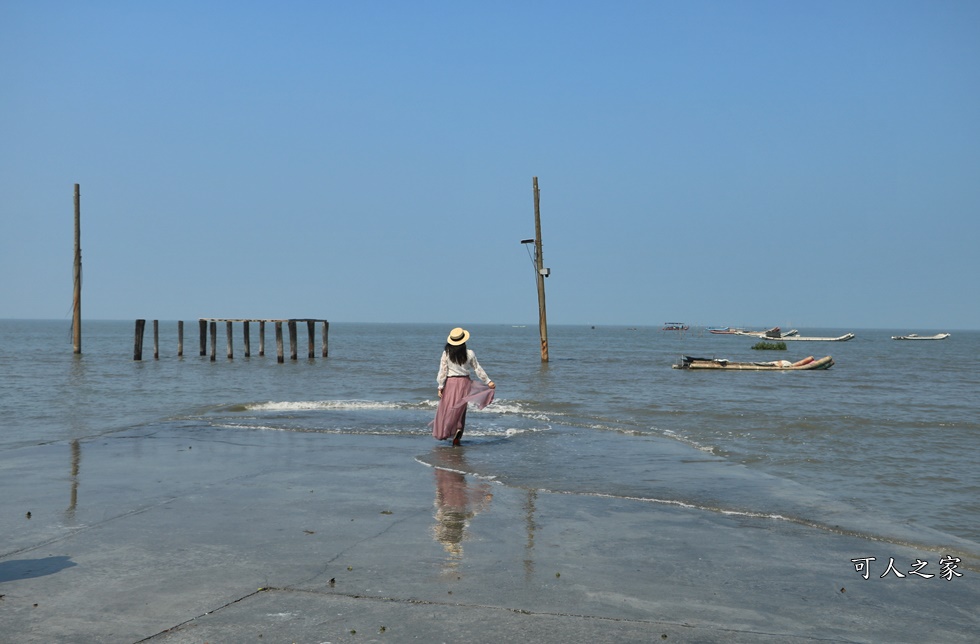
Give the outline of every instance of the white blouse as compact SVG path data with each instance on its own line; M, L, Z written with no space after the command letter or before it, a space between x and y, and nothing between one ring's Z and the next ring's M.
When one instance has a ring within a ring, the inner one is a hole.
M472 369L475 373L485 384L489 384L490 380L486 373L479 364L476 356L473 350L467 349L467 361L463 365L459 365L449 359L448 353L444 351L441 356L439 370L437 376L437 382L439 391L443 389L447 378L451 376L469 376L469 370Z

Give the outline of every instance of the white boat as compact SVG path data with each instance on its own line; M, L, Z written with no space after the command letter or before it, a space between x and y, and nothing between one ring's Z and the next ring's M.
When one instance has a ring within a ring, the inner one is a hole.
M674 369L709 370L777 370L781 371L796 370L826 370L833 366L834 362L831 356L815 359L813 355L796 362L791 362L787 360L781 360L762 362L736 362L725 359L711 358L699 358L683 355L679 363L672 365Z
M746 332L738 333L738 335L742 335L760 338L764 340L781 341L835 341L839 342L851 340L855 337L855 333L848 333L841 336L833 337L826 337L804 336L799 335L799 331L794 329L782 334L778 326L763 332Z
M837 341L839 342L851 340L855 337L855 333L848 333L841 336L835 337L811 337L795 335L796 336L784 336L777 339L781 341Z
M941 333L929 336L922 336L913 333L911 334L896 336L892 336L892 340L942 340L950 337L951 333Z
M773 328L761 331L745 331L740 329L736 329L732 331L733 334L738 335L762 338L770 338L779 339L794 336L798 336L799 332L795 328L783 333L779 327L773 327Z
M707 327L707 331L712 334L733 335L745 332L743 331L745 330L731 327Z

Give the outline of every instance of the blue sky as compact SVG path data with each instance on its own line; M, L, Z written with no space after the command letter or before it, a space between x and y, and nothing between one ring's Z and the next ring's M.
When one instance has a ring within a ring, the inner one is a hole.
M536 323L535 272L520 240L534 236L532 177L539 179L549 323L659 325L668 320L710 325L954 330L980 328L980 220L980 2L425 2L34 2L0 1L0 318L71 318L74 183L81 184L84 318L189 320L199 317L315 317L355 322Z

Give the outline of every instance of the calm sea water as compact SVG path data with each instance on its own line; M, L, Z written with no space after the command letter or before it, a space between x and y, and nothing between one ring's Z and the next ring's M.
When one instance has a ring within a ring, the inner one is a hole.
M256 432L288 432L319 435L327 448L332 435L396 435L418 443L418 464L454 469L508 486L633 499L797 522L935 549L953 545L962 553L980 558L980 332L956 332L945 341L901 342L889 339L894 334L935 330L800 329L807 336L837 336L853 330L858 336L849 342L795 342L784 352L753 352L754 338L712 335L703 331L663 332L657 328L553 326L549 329L551 362L540 363L537 326L470 325L472 347L498 386L496 402L482 411L470 410L465 448L454 450L432 440L427 425L434 415L437 363L449 325L331 324L328 358L306 359L305 333L300 333L300 360L277 364L271 324L266 337L267 356L258 357L257 323L252 325L252 358L243 357L242 325L235 325L235 358L228 360L223 326L219 330L216 362L198 355L197 322L185 323L185 356L177 357L177 322L160 322L161 358L154 361L149 325L143 362L133 361L133 322L85 322L81 357L72 354L69 321L0 321L0 450L96 437L124 429L161 427L211 436ZM689 372L670 368L682 354L752 360L832 355L837 365L821 372Z

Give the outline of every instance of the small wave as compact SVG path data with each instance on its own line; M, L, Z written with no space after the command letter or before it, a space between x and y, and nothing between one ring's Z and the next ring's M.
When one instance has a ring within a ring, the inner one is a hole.
M470 471L429 463L417 457L413 460L431 469L437 469L475 478L499 484L502 484L495 479L498 477L491 475L483 475Z
M394 428L378 427L367 428L363 427L338 427L278 426L265 424L215 423L210 426L216 429L231 430L246 432L251 431L263 431L280 432L294 434L350 435L355 436L426 436L432 431L425 427Z
M258 403L248 403L243 406L245 411L307 411L330 410L383 410L412 408L413 406L403 403L348 400L328 400L326 401L273 401Z
M242 424L238 423L234 424L226 423L216 423L211 426L217 429L250 430L281 431L297 431L293 428L289 428L276 426L252 424Z
M269 431L308 433L354 434L361 435L375 434L382 435L400 435L416 433L422 435L431 433L430 428L421 426L388 430L384 428L348 427L321 427L272 425L261 423L243 423L219 422L210 425L217 429ZM470 426L466 431L466 435L471 438L482 437L489 438L510 437L522 434L548 430L550 428L479 428Z
M469 413L482 413L504 415L514 415L533 420L548 422L552 419L547 415L540 412L527 409L521 402L495 399L491 404L481 410L474 406L470 406ZM421 401L420 405L433 411L438 407L439 399Z
M670 430L664 430L660 433L665 437L677 441L703 452L717 455L717 451L713 447L704 445L686 437L680 435Z
M402 402L355 400L323 400L321 401L269 401L230 405L223 408L224 411L324 411L347 410L361 411L382 410L406 410L435 409L438 405L438 400L425 400L418 402ZM473 412L517 415L536 420L549 421L546 415L525 410L519 403L512 403L495 401L491 405L481 410L471 407L470 411Z
M803 521L778 514L743 510L734 510L708 505L702 505L690 502L673 499L666 499L625 495L618 495L605 493L541 489L540 491L557 494L575 495L643 502L719 513L725 515L764 519L788 521L803 523Z
M583 496L630 501L683 508L729 516L760 520L767 520L790 523L835 534L854 537L911 548L956 555L964 559L960 568L980 573L980 564L975 557L975 551L962 547L969 542L946 534L951 542L943 545L926 543L915 539L903 538L896 535L888 536L859 529L847 528L814 520L777 513L747 510L738 510L712 505L704 505L681 500L590 492L538 488L539 492L568 495Z
M549 416L537 411L531 410L520 403L515 401L505 401L495 400L487 409L500 414L521 416L529 419L545 421L546 422L550 420Z
M468 426L465 433L469 438L484 437L489 438L512 437L532 433L544 431L549 431L551 427L534 427L520 428L512 427L504 428Z
M705 453L716 455L720 455L717 449L708 445L704 445L670 430L661 430L655 427L645 428L616 425L601 422L581 423L577 425L586 429L615 433L627 436L636 436L640 437L651 436L658 436L684 445Z

